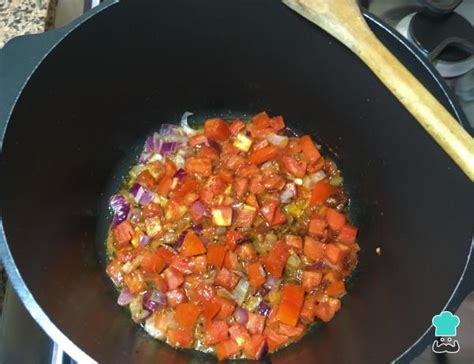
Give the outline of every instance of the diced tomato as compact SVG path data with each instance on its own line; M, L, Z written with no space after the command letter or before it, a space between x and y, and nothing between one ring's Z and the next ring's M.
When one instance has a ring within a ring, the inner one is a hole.
M156 216L154 217L149 217L145 219L145 230L148 236L153 237L159 236L162 232L162 223L160 217Z
M240 352L240 348L234 340L230 339L225 341L221 342L215 346L215 350L217 354L218 360L221 361L229 358L234 355L238 354Z
M154 323L154 326L164 334L168 331L168 329L173 327L177 325L174 319L174 312L173 312L166 310L160 310L156 312L155 311L153 319Z
M243 204L238 212L237 217L235 224L236 227L248 227L252 226L252 225L255 220L257 214L257 210L255 207L248 205L244 204L244 206Z
M140 270L135 270L130 273L124 275L124 280L125 284L129 289L132 294L134 294L138 293L142 291L146 288L146 284L144 276L141 272Z
M180 183L176 189L173 194L173 198L177 201L179 201L185 197L185 196L191 192L193 192L197 191L199 187L199 183L193 178L192 177L188 177L181 183Z
M315 237L319 237L323 235L324 235L324 231L327 225L326 221L325 220L318 217L317 217L310 219L310 223L308 228L308 232L311 236Z
M236 198L240 198L244 196L246 193L248 189L249 182L247 178L237 177L233 182L233 190Z
M217 285L221 286L229 290L233 290L233 289L236 285L240 279L239 276L225 268L222 268L217 275L214 283Z
M338 298L342 296L346 293L345 285L344 281L340 280L333 283L328 287L327 286L326 293L327 295L336 298Z
M232 251L228 251L225 257L224 262L224 267L229 270L240 270L241 266L236 253Z
M310 200L310 204L313 205L318 204L322 204L328 199L334 191L334 187L329 184L326 180L321 180L316 183L313 188L312 193Z
M223 168L219 170L218 175L225 183L230 183L232 182L234 177L232 176L234 175L233 171L230 170L225 168Z
M164 278L166 279L169 290L173 290L177 288L184 282L184 278L182 274L177 271L176 269L169 267L164 272Z
M212 174L212 167L211 160L204 158L188 157L186 160L185 167L186 171L190 174L195 174L203 176L208 177Z
M194 222L197 223L201 222L205 217L209 217L210 216L210 212L206 205L204 205L204 203L200 201L195 201L194 203L190 205L189 210L188 210L191 217Z
M152 284L156 289L162 292L167 292L168 290L167 282L166 281L161 275L155 274L150 277Z
M186 213L187 209L185 206L183 206L172 200L171 199L166 206L165 211L166 209L165 214L166 220L171 222L175 222L178 220Z
M307 172L310 173L315 173L319 171L324 168L325 162L325 161L323 157L321 157L315 162L310 162L307 167Z
M340 300L336 299L330 299L326 302L322 302L315 306L315 315L323 321L326 322L330 321L334 316L337 311L339 310L341 305Z
M208 262L207 261L207 257L203 255L199 256L196 256L192 258L191 257L191 261L190 266L193 273L198 274L202 274L206 272L207 270L207 266Z
M116 226L113 230L114 239L118 248L121 248L127 246L130 241L134 236L134 231L133 227L129 221L127 220L126 220Z
M245 158L239 155L232 155L228 160L226 164L226 167L233 171L237 170L237 169L245 164Z
M213 285L209 284L200 283L196 286L195 290L196 294L195 295L196 300L202 303L208 302L212 300L215 294L215 289Z
M288 247L292 249L297 253L301 253L303 250L303 241L301 237L297 235L293 235L289 234L285 236L285 242Z
M201 312L201 308L197 305L192 303L180 303L176 308L175 314L175 318L179 325L186 330L193 331L196 324L199 316Z
M254 288L258 288L265 283L266 279L266 275L264 270L263 267L259 261L258 261L248 265L247 270L249 278L249 282L252 287Z
M163 210L160 204L152 202L151 202L142 209L142 215L144 218L151 217L157 217L155 216L163 217Z
M230 250L234 250L236 246L240 243L243 238L245 238L245 235L235 230L227 230L225 238L225 241L227 246Z
M241 119L235 119L229 126L229 128L231 132L234 136L238 134L239 132L245 128L245 123L240 120Z
M303 325L299 325L295 327L281 323L279 325L279 333L287 336L291 338L296 338L302 336L305 330L305 328Z
M325 253L325 257L330 263L335 265L338 264L342 263L344 256L345 258L346 252L341 249L342 248L335 244L327 244L326 247Z
M322 279L322 274L321 272L313 271L304 271L302 277L302 285L305 291L309 292L310 291L318 287Z
M172 345L176 347L187 348L192 348L193 343L194 339L193 337L193 333L190 332L185 330L179 329L169 329L167 333L167 336L168 342Z
M325 250L325 245L317 241L312 238L307 236L306 238L305 236L304 247L304 255L314 261L317 261L323 258Z
M212 301L207 301L209 302L204 303L204 309L202 313L203 317L204 317L205 321L209 321L213 319L218 313L221 308L220 304L216 302Z
M251 262L257 259L257 254L255 249L252 243L244 243L246 244L241 244L235 251L241 261L247 262Z
M193 273L193 271L191 265L191 258L178 255L176 257L175 255L170 265L170 267L171 267L179 272L184 275L188 275L192 273Z
M278 207L275 212L274 219L273 217L272 225L278 225L283 223L286 222L286 217L281 211Z
M272 145L269 145L253 152L249 155L249 162L254 164L257 165L265 162L270 160L274 160L278 155L278 149Z
M314 162L318 160L321 156L320 152L319 151L316 147L310 136L306 135L300 138L300 144L303 152L310 161Z
M121 285L123 281L123 273L121 269L121 265L119 261L117 260L113 260L113 261L109 263L106 269L106 271L109 276L116 285Z
M279 191L283 189L285 185L285 181L282 177L276 176L271 176L267 177L262 178L262 184L265 189L269 191Z
M170 250L164 247L161 247L156 250L156 254L162 258L167 264L171 264L171 263L174 259L176 255L175 253L174 253Z
M227 320L234 312L235 308L235 304L231 301L219 296L217 296L212 300L220 305L220 309L218 313L216 318L222 320Z
M285 128L285 124L284 120L282 116L274 116L276 117L272 117L269 122L271 128L276 131L280 131L284 129Z
M249 312L248 315L248 320L246 326L246 327L250 333L254 335L258 334L262 334L264 329L266 318L266 317L262 315Z
M249 189L252 194L260 194L264 192L265 192L265 187L262 182L263 181L263 177L260 175L253 177L250 181Z
M204 134L209 138L218 141L223 141L227 140L230 136L231 132L226 122L219 118L207 119L204 125Z
M152 273L161 273L161 271L165 268L167 264L163 258L159 255L153 252L149 251L147 251L143 256L142 261L141 259L140 266L146 271Z
M344 225L346 221L346 219L344 215L335 209L331 208L329 208L326 214L326 218L327 222L331 229L335 231L339 231Z
M167 299L167 303L170 307L174 308L178 306L179 304L187 302L186 301L186 295L184 289L180 288L166 292Z
M137 176L135 181L139 184L148 189L152 190L155 186L155 180L151 173L147 170L144 170Z
M300 314L301 319L305 322L310 323L314 321L315 311L315 309L317 301L316 296L312 295L307 295L305 298L303 306L301 311Z
M267 271L274 276L278 278L281 277L284 268L289 255L288 247L286 245L283 241L277 241L274 245L272 250L262 259L262 261Z
M251 118L251 122L252 126L258 129L264 129L269 127L270 125L270 119L267 113L266 112L262 112L260 113L255 115Z
M206 253L206 248L201 240L194 232L195 231L190 230L186 235L183 244L181 248L181 255L188 257L202 254Z
M259 169L256 165L252 164L248 164L243 166L238 169L238 175L242 177L247 177L247 178L259 175L260 174L260 170Z
M204 188L205 188L212 192L213 194L218 195L222 193L223 193L227 186L225 182L218 176L212 176L207 179L207 180L204 186Z
M212 161L216 161L219 160L220 153L215 149L211 147L207 146L201 146L198 150L196 154L198 158L208 159Z
M271 224L273 221L275 214L276 209L279 207L279 203L280 202L271 200L267 202L261 207L259 211L262 216L267 222Z
M218 343L228 339L229 334L228 333L228 325L224 321L218 320L210 321L205 323L203 328L204 334L204 341L206 345L210 346Z
M210 244L208 245L207 254L207 264L212 265L216 267L221 268L224 260L227 249L226 245L220 244Z
M230 226L232 223L232 214L233 212L231 207L229 206L217 206L212 208L211 212L212 216L212 221L214 225L219 226Z
M243 342L244 342L249 339L250 339L250 335L245 327L239 324L234 323L230 328L229 326L229 332L230 338L234 339L239 345L241 347L243 346Z
M357 228L353 227L353 226L346 223L341 229L338 236L337 240L342 243L345 244L349 245L354 243L357 235Z
M282 158L282 162L284 167L287 171L289 173L296 177L297 177L301 178L305 176L307 167L306 163L302 161L298 161L295 159L291 157L287 156L283 156Z
M304 300L304 289L300 286L293 284L287 284L283 287L281 299L278 309L277 316L277 320L288 325L296 326Z
M174 163L168 158L166 158L165 163L165 174L170 177L174 177L177 171L177 169Z
M207 141L207 137L203 134L197 134L188 138L188 143L190 147L194 147L197 145L205 144Z
M266 337L266 339L268 346L269 352L271 353L275 351L279 348L284 345L289 341L289 337L285 335L278 334L275 330L268 328L266 328L264 333Z
M262 357L264 353L264 346L266 343L266 339L264 335L253 335L249 338L245 339L243 351L246 356L251 359L261 359L261 355Z

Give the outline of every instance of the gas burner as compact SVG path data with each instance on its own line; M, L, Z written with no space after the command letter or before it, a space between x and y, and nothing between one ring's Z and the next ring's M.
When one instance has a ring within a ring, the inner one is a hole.
M456 13L452 13L442 16L434 16L419 12L415 12L406 16L396 25L396 29L405 37L411 41L434 65L444 78L452 78L461 76L467 73L474 68L474 29L470 22L460 15Z

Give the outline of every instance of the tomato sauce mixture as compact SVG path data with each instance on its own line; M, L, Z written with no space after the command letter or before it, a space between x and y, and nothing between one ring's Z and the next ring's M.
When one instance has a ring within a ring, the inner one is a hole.
M356 241L357 229L347 221L348 197L342 186L343 180L335 163L321 155L318 147L308 134L297 138L289 133L281 116L269 117L264 111L245 122L240 120L226 121L219 118L207 119L202 130L191 129L187 122L188 112L183 117L181 125L162 124L161 130L148 138L138 164L132 168L119 193L110 198L113 217L107 244L109 258L107 273L121 291L117 301L120 305L129 307L132 319L142 325L149 334L175 347L192 348L217 355L218 359L238 358L259 359L301 338L312 323L319 321L329 322L342 305L340 299L346 292L345 281L356 265L359 247Z

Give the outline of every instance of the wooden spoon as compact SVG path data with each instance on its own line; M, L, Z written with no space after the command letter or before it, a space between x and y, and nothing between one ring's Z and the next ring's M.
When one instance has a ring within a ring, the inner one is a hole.
M432 95L397 59L376 37L370 29L364 19L356 0L282 0L286 5L324 30L340 41L356 54L375 74L444 150L466 174L474 182L474 143L473 139Z

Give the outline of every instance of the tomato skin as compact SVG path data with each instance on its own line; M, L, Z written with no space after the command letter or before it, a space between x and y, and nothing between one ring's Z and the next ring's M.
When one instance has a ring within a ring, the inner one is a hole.
M218 360L221 361L227 359L236 354L240 352L240 348L236 342L236 341L230 339L225 341L221 342L215 346L215 350L217 354Z
M307 165L306 163L302 161L298 161L295 159L291 157L287 156L283 156L282 158L282 162L284 167L287 171L289 173L295 176L296 177L301 178L305 176L306 172Z
M180 304L186 302L186 294L184 290L185 289L179 288L177 289L166 292L167 299L167 303L170 307L175 308Z
M168 342L172 345L176 347L187 348L192 348L192 347L194 340L193 334L188 331L181 329L169 329L167 335L168 333Z
M213 320L215 321L206 322L203 329L204 333L204 340L206 345L211 346L228 339L228 325L224 321L218 320Z
M289 255L288 247L286 245L283 241L278 241L274 244L273 248L262 260L266 270L275 277L280 278L282 275L283 270Z
M113 230L114 239L116 243L117 248L122 248L128 245L128 244L135 234L133 227L129 221L127 220L126 220L116 226Z
M155 186L156 181L152 175L148 170L143 170L136 178L136 182L148 189L153 190Z
M303 152L306 156L311 162L316 162L321 156L319 151L314 144L310 136L306 135L300 138L300 144Z
M192 174L190 175L195 174L203 176L208 177L212 174L212 167L211 160L207 158L206 158L189 157L186 161L186 163L185 168L187 173Z
M285 128L285 124L284 120L282 116L274 116L276 117L272 117L269 122L271 128L276 131L280 131L284 129Z
M227 124L222 119L218 118L212 118L214 119L209 119L205 121L204 128L204 133L206 137L217 141L223 141L227 140L230 136L231 132Z
M304 301L304 289L300 286L293 284L286 284L283 288L280 303L278 308L277 319L279 322L292 326L296 326Z
M338 211L332 208L329 208L326 214L326 220L330 228L335 231L338 231L345 225L346 219L344 215Z
M310 205L323 204L327 199L327 198L331 196L335 189L327 181L323 180L316 183L313 188L312 193L310 200Z
M229 129L234 136L236 135L245 128L246 124L239 119L235 119L229 126Z
M272 145L269 145L261 149L257 150L250 154L249 158L249 162L253 164L258 165L263 163L267 161L276 159L279 153L277 148Z

